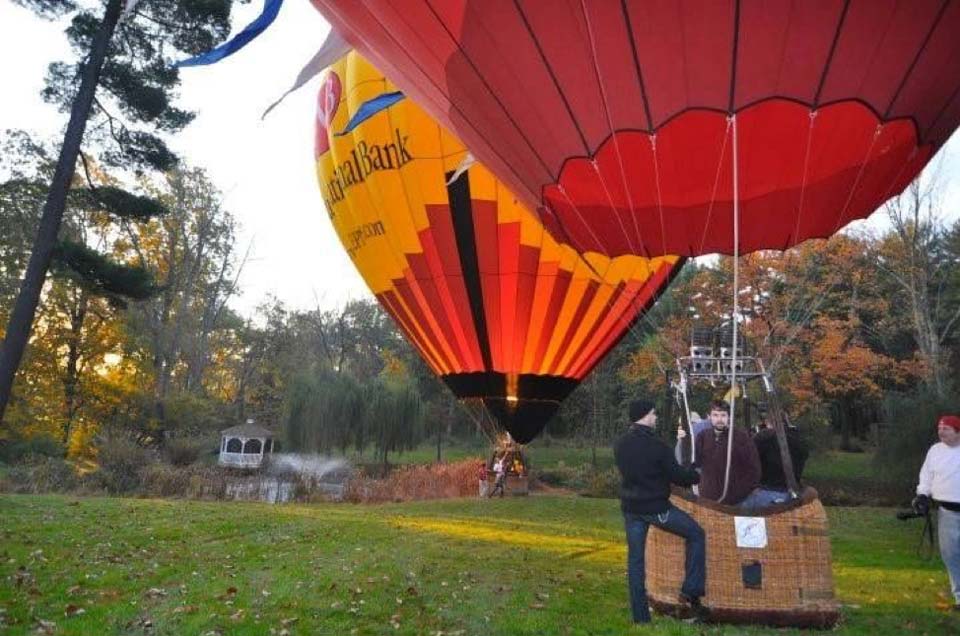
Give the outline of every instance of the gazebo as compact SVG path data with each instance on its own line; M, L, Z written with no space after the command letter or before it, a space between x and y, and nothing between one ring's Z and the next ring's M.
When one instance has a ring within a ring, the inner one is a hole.
M257 425L250 419L244 424L221 430L221 443L219 455L219 465L248 468L258 468L263 462L265 457L274 451L273 434L266 429Z

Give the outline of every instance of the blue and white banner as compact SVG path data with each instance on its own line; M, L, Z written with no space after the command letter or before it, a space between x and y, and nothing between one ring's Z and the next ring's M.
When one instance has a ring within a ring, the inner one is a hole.
M311 59L300 71L293 85L278 99L267 108L262 115L261 119L265 118L269 112L283 101L288 95L301 87L327 67L348 53L351 48L350 44L334 29L331 29L324 43Z
M385 93L364 102L357 110L348 122L343 130L335 135L340 136L346 135L363 122L389 107L405 98L405 96L402 92L398 92Z
M183 67L213 64L224 58L229 56L242 48L258 36L275 20L284 0L264 0L264 8L259 16L232 39L203 54L176 63L175 67Z

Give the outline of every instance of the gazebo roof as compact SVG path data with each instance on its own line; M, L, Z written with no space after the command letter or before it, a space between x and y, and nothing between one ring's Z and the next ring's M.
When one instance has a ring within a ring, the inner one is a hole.
M273 438L273 433L266 429L253 423L248 422L243 424L228 428L221 431L221 435L232 437L240 437L255 438L259 437L264 438Z

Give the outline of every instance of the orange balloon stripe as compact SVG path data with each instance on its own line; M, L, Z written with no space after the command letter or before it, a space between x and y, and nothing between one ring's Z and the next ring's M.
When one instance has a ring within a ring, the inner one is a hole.
M659 258L586 256L555 240L535 217L479 163L448 185L450 175L466 154L465 148L406 98L364 121L347 134L339 134L363 103L396 88L354 53L335 64L321 91L317 134L317 174L333 225L362 276L410 343L458 395L482 398L503 425L526 441L533 437L572 389L619 338L679 264L677 256Z
M408 339L415 347L433 371L438 374L442 374L446 372L432 348L424 339L421 332L414 327L413 319L403 307L398 295L395 290L389 290L377 295L379 301L398 324Z

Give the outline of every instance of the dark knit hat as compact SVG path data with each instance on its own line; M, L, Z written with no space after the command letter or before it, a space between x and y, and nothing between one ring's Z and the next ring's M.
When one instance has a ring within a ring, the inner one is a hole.
M960 432L960 417L953 415L945 415L940 417L938 422L938 426L942 425L952 427L955 431Z
M632 424L638 421L654 410L655 404L650 400L633 400L629 405L629 419Z

